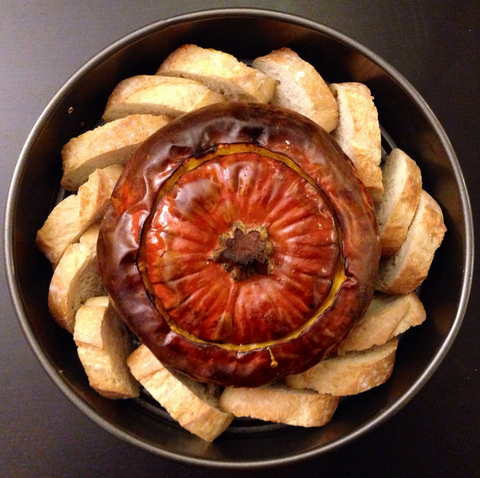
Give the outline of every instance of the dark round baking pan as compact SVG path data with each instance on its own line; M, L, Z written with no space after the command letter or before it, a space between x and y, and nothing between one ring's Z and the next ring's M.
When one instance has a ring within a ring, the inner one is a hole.
M18 162L12 182L7 205L5 229L5 252L9 286L20 323L33 350L50 377L73 403L103 428L134 445L164 457L198 465L249 469L286 464L317 456L355 440L396 413L418 392L445 357L459 329L466 309L472 277L473 251L473 226L467 190L453 149L440 124L423 99L404 77L373 52L340 33L308 20L277 12L247 9L224 9L189 14L154 23L121 39L98 54L75 74L52 99L29 135ZM48 311L47 296L52 269L35 244L36 233L62 193L59 183L61 175L61 148L71 138L98 124L110 92L122 79L138 74L153 74L162 60L174 49L187 42L224 51L246 61L284 46L292 48L303 58L313 64L326 80L333 82L357 81L365 83L373 93L384 133L385 150L396 144L418 162L422 171L424 187L442 206L448 231L441 247L437 252L429 275L419 293L428 315L427 322L405 334L400 343L393 376L387 383L363 394L343 400L330 423L322 428L301 428L268 424L250 420L235 420L232 427L211 444L202 441L179 427L145 396L137 400L111 401L101 397L89 387L71 337L54 323Z

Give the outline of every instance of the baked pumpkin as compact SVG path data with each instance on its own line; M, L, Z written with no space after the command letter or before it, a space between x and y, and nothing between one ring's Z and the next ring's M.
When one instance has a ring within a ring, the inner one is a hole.
M127 166L112 196L112 203L103 222L98 243L98 258L103 281L120 315L129 327L167 368L186 374L197 380L228 386L256 387L268 384L286 375L304 371L334 351L339 342L362 315L372 298L380 254L377 227L372 203L350 162L332 138L320 127L306 118L289 110L271 106L245 103L224 103L203 108L171 122L152 136L141 146Z

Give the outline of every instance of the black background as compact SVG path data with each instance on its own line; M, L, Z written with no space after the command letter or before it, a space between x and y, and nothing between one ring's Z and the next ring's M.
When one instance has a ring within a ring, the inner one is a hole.
M400 71L422 95L440 120L456 151L469 189L475 223L479 221L480 183L480 150L478 113L480 109L480 3L476 0L415 0L236 1L149 0L140 2L105 0L22 1L0 0L0 182L3 220L4 205L15 164L30 130L52 96L73 73L101 49L133 30L159 19L208 8L239 7L262 7L297 14L340 31L369 47ZM3 273L1 278L0 363L0 477L160 477L273 476L408 477L414 476L461 477L480 476L480 389L479 378L480 302L477 294L478 278L474 279L469 306L461 329L446 359L418 395L392 419L352 444L318 459L287 468L245 473L192 467L164 460L122 442L93 423L70 403L45 374L26 342L14 313Z

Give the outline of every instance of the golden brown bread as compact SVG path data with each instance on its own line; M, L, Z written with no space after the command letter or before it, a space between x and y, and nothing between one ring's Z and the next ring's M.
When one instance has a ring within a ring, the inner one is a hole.
M103 116L104 121L108 122L134 114L166 115L176 117L207 105L226 101L225 97L219 93L214 92L200 82L184 78L169 77L152 75L141 75L129 78L120 82L109 97Z
M392 256L381 260L376 286L377 290L393 294L406 294L416 289L423 281L427 277L435 252L442 242L446 229L441 208L438 204L426 191L422 191L420 201L404 242L398 251Z
M376 205L376 211L382 251L382 256L390 256L398 250L404 241L421 197L422 183L421 171L415 162L404 152L396 147L387 157L382 169L384 192L381 202Z
M398 342L398 338L393 338L383 345L373 347L364 351L354 351L341 356L333 356L322 361L305 372L295 375L287 376L286 381L288 386L297 389L307 388L315 390L319 393L340 396L354 395L383 384L392 374Z
M233 415L220 409L216 391L210 387L182 376L172 374L158 361L146 346L142 345L129 356L127 363L132 373L154 399L158 401L183 428L207 441L212 441L228 427L233 419Z
M201 82L212 90L224 94L229 100L268 103L275 92L276 82L263 73L240 62L236 58L229 54L209 48L202 48L195 45L188 44L182 46L170 54L161 65L156 74L161 75L189 78Z
M138 397L140 389L139 385L130 372L126 364L126 359L134 349L132 340L120 318L115 311L107 296L90 298L77 310L74 331L74 340L77 346L78 354L89 380L90 386L103 396L110 399L120 399Z
M339 402L339 397L323 394L319 394L310 390L294 390L282 385L274 385L263 388L226 388L220 398L220 407L238 417L249 417L271 422L282 423L295 426L310 427L323 426L331 420Z
M352 160L362 181L375 202L379 202L383 195L382 172L380 168L381 158L381 135L378 117L378 113L369 89L361 83L347 82L348 83L331 84L330 88L337 100L339 111L339 125L331 134L348 157Z
M406 331L408 328L419 325L426 319L426 313L422 303L415 293L413 292L406 295L391 295L380 293L376 294L362 319L356 324L342 341L337 351L340 356L350 351L355 351L364 350L377 345L382 345L387 342L392 338Z
M94 296L105 295L105 290L99 273L96 250L96 246L99 230L99 224L93 224L81 237L79 242L68 246L53 274L49 289L48 304L51 313L59 325L72 333L74 332L75 316L78 309L87 299Z
M86 132L77 137L71 139L62 149L63 173L61 184L63 188L69 191L76 191L96 169L103 168L116 164L125 165L136 150L145 139L170 121L170 117L163 115L156 116L152 115L132 115L108 123Z
M321 126L329 133L338 126L338 108L337 103L327 84L313 66L299 57L297 53L285 47L278 50L273 51L267 55L257 58L253 61L252 66L278 82L274 95L269 103L294 110L306 116Z
M67 247L71 244L77 242L80 237L92 224L101 219L110 201L111 194L123 169L121 165L114 165L103 169L98 169L91 174L87 182L80 187L77 194L68 196L53 209L42 227L37 233L36 243L55 268Z

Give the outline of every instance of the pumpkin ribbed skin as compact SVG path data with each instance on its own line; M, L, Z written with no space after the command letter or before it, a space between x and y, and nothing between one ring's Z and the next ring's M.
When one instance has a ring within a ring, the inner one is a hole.
M227 103L207 107L172 121L144 143L127 166L112 196L112 203L102 224L98 245L99 264L104 283L123 320L167 367L187 374L198 380L229 386L262 386L288 374L300 372L312 366L334 350L338 342L363 314L372 297L380 254L375 216L372 203L350 162L327 133L311 121L291 111L267 105ZM264 226L274 250L269 257L269 271L234 281L222 264L210 260L222 234L226 234L236 220L248 227ZM251 194L239 195L238 183L242 169L251 178L243 183ZM292 195L286 188L295 184L297 191ZM200 195L200 184L209 185ZM194 189L197 193L198 202L192 201Z
M149 229L146 233L146 260L149 278L158 297L174 322L185 331L203 340L223 343L242 344L260 343L282 338L293 332L310 319L330 290L339 251L333 214L318 191L296 172L280 161L253 153L238 153L216 158L183 175L157 207ZM273 252L270 258L272 273L259 274L237 281L218 263L211 259L219 244L219 238L239 221L250 227L261 226L266 228Z

